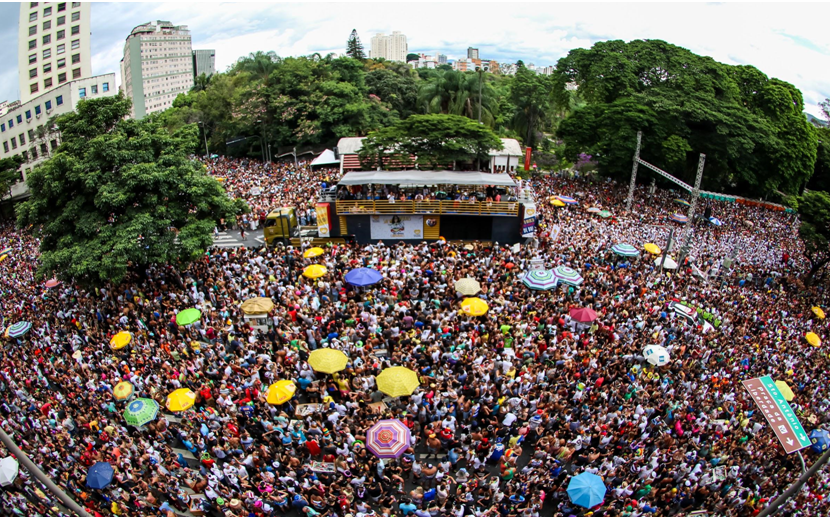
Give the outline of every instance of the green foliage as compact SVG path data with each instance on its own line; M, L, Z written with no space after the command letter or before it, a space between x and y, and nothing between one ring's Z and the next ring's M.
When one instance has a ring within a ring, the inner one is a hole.
M10 192L12 186L19 181L20 177L19 169L23 162L22 155L17 155L1 159L0 160L0 197Z
M363 45L361 43L358 35L356 29L353 29L350 36L348 42L347 40L346 54L351 58L362 61L366 58Z
M478 74L474 72L451 71L437 72L422 85L419 92L419 103L424 113L446 114L464 116L468 118L478 120L479 112L479 98L481 105L481 122L491 128L495 127L495 92L492 85L493 75L486 73Z
M804 245L804 254L812 266L808 276L808 281L812 280L818 272L830 262L830 195L824 191L809 191L798 198L797 206L801 224L799 228L799 233Z
M410 156L416 156L418 164L425 168L434 169L448 168L455 162L468 162L487 159L490 149L502 149L503 145L498 137L489 129L468 118L459 116L435 114L431 115L413 115L392 126L372 133L364 140L359 157L366 167L380 166L382 168L390 162L407 162Z
M212 242L212 231L219 218L231 217L244 208L230 200L219 183L207 174L202 165L190 160L188 155L198 146L197 132L194 125L183 125L171 135L161 123L161 117L151 116L139 121L126 119L131 102L121 94L115 97L81 101L75 111L57 118L63 141L57 152L26 178L32 196L17 207L17 226L37 225L41 230L41 263L38 274L93 284L121 281L130 269L143 270L147 265L186 262L198 259Z
M405 60L407 62L414 61L418 61L420 58L419 54L415 53L408 53Z
M558 125L557 134L566 143L566 155L572 159L582 151L598 156L601 173L622 179L628 177L638 129L643 131L643 159L671 172L689 183L693 183L699 153L706 153L706 166L703 179L703 189L757 196L797 194L808 182L815 168L817 140L816 132L803 115L803 100L798 88L777 79L770 79L754 67L726 65L661 41L639 40L627 43L620 41L599 42L589 49L575 49L557 63L552 96L555 105L562 106L574 99L573 84L586 103L584 107L570 106L569 115Z

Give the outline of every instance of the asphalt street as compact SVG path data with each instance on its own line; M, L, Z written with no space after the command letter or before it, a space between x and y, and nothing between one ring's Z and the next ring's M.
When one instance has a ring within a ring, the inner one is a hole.
M243 246L250 247L260 247L265 244L262 227L254 231L245 230L245 240L242 239L239 229L237 229L220 232L214 235L214 247L227 248Z

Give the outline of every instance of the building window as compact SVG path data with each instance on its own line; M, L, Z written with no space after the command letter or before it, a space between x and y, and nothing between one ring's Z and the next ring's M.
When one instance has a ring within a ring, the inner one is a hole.
M43 29L44 31L52 29L51 28L51 21L49 20L43 22Z
M33 117L32 116L31 110L27 110L25 113L26 119L29 120Z
M9 127L10 129L14 127L14 120L12 119L11 118L8 122Z
M62 58L57 60L57 66L58 68L62 68L66 66L66 59L64 58Z
M109 86L108 82L104 82L102 86L102 91L104 92L108 92L109 90Z
M12 137L11 139L11 143L12 149L16 149L17 147L17 142L15 137Z
M56 38L57 40L61 40L65 38L65 30L58 30L56 34Z
M81 3L79 2L72 2L72 8L76 8L80 7Z
M37 19L37 12L30 13L29 20L30 22L38 20Z
M35 115L40 115L42 111L40 105L36 105L38 106L35 106Z
M45 109L47 110L51 110L52 108L52 103L50 100L46 100L48 101L45 101Z
M9 152L9 144L6 140L3 144L4 152L7 153Z
M33 54L29 55L29 64L33 64L37 62L37 54Z
M56 97L56 105L59 106L63 104L63 102L62 95L60 95Z
M79 96L80 98L84 98L86 95L86 88L79 88Z
M51 49L47 49L43 50L43 59L47 59L51 58Z
M37 32L37 26L35 25L29 27L29 36L32 36L36 34Z
M51 35L49 34L47 34L42 37L42 43L45 45L51 43Z
M78 49L80 45L80 41L78 40L73 40L71 43L71 49L73 50Z
M55 150L58 146L57 141L56 139L52 139L50 142L50 148L51 150Z
M81 77L81 71L79 68L72 70L72 75L73 79L77 79Z
M47 144L45 143L41 143L40 146L40 150L41 154L45 155L48 153Z
M71 30L71 34L74 35L75 35L79 34L80 30L80 28L77 24L76 26L72 26Z
M79 21L80 19L80 12L73 12L71 15L71 21Z
M43 66L43 70L44 74L51 72L52 67L51 63L47 63Z
M21 124L23 120L23 119L22 115L17 115L16 119L18 124Z
M29 161L29 157L27 151L23 151L21 154L24 162L28 162ZM24 143L22 140L22 134L21 136L21 145L24 145Z
M63 25L66 23L65 18L65 16L59 16L57 19L57 24L58 26Z
M91 94L96 94L98 93L98 89L97 85L92 85L91 88Z
M37 152L35 148L31 148L31 156L32 160L37 160L38 156ZM31 142L31 139L30 140Z
M6 128L5 123L0 123L0 132L5 132L6 130Z
M71 59L73 64L76 64L80 62L80 54L74 54Z
M35 40L30 40L28 43L28 49L30 50L35 49L37 45L37 41Z
M29 129L28 132L29 141L33 141L35 137L34 135L34 131L33 129Z
M66 73L62 73L58 75L58 80L59 84L66 82Z
M30 2L30 9L34 8L38 6L38 2Z
M43 16L45 17L50 16L52 13L52 8L50 7L46 7L45 9L44 7Z
M33 68L35 69L30 69L29 74L31 79L32 78L37 77L37 68Z
M51 78L46 78L44 81L44 86L45 88L49 88L51 87L53 83L53 79Z
M57 11L60 12L65 11L66 9L66 4L65 2L63 3L58 4L58 8Z
M34 83L30 85L30 93L34 93L38 91L38 83Z
M65 44L61 44L57 46L56 50L56 54L58 54L59 55L64 53L65 51Z

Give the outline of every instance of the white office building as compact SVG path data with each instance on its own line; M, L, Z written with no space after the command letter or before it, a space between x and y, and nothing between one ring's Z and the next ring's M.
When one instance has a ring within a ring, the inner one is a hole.
M124 47L124 55L121 61L121 89L133 101L132 116L139 119L150 113L162 111L173 105L173 101L179 94L188 92L194 85L194 63L190 32L186 26L175 26L169 21L154 21L135 27L127 38Z
M372 37L369 57L373 59L385 59L389 61L393 61L406 62L406 58L408 51L408 46L406 36L398 31L393 31L391 35L387 35L379 33Z
M6 106L7 111L0 116L0 159L22 154L24 162L20 170L20 181L12 189L12 196L16 198L27 193L27 187L23 181L34 167L51 156L60 142L60 135L52 121L53 117L73 111L81 100L113 96L118 94L113 73L66 82L24 103L15 102ZM0 197L5 197L8 193L0 193Z
M90 42L91 33L90 22L90 4L78 2L20 2L18 58L20 102L24 104L63 84L92 76Z

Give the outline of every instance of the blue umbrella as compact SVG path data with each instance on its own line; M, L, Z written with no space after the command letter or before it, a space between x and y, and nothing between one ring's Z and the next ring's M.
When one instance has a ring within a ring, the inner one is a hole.
M718 219L714 217L710 217L709 220L709 222L715 226L722 226L723 222Z
M825 452L830 444L830 434L828 431L821 429L816 429L809 434L809 438L812 443L811 448L814 452L819 453Z
M377 270L369 268L357 268L346 273L345 278L346 282L352 285L361 287L375 284L381 281L383 278L382 274Z
M571 478L568 484L567 491L569 498L573 504L586 508L591 508L598 505L603 502L606 492L606 487L601 477L591 473L586 472Z
M88 470L86 484L89 487L95 489L102 489L109 485L112 481L114 473L112 466L106 462L97 462Z

